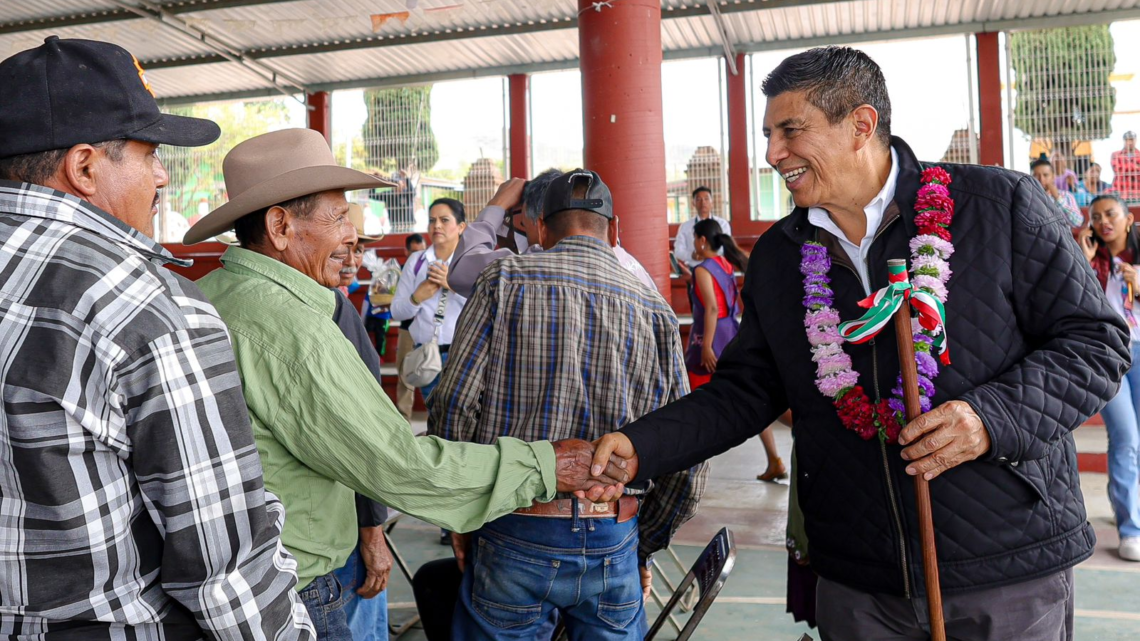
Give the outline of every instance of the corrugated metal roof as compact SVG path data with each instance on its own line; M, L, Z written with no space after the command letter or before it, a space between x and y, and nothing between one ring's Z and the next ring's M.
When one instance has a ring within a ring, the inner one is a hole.
M47 34L115 41L151 65L147 74L160 97L172 98L272 91L266 79L218 56L217 44L242 53L310 89L407 81L572 66L577 58L577 0L166 0L161 3L169 21L178 21L217 40L214 47L160 22L126 13L112 0L41 0L0 3L0 54L7 55L39 44ZM1140 0L721 0L718 5L737 51L809 46L829 42L852 42L981 30L1015 29L1140 17ZM719 33L704 1L662 0L662 44L668 58L716 54L721 48Z

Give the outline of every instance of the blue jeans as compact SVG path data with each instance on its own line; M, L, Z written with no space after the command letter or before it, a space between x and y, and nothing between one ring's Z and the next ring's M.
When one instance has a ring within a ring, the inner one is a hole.
M333 572L315 579L300 591L300 597L314 623L318 641L353 641L352 633L348 627L343 590Z
M637 559L637 518L618 525L616 517L593 519L547 518L507 514L473 533L452 626L452 641L507 639L549 639L556 612L564 618L571 641L642 640L647 630Z
M1101 413L1105 422L1108 439L1108 495L1115 515L1119 537L1131 537L1140 536L1140 427L1140 366L1140 344L1134 343L1132 347L1133 367L1126 373L1118 393L1105 407Z
M356 594L355 590L362 585L367 572L360 555L359 542L344 566L333 573L342 585L346 617L354 641L387 641L389 637L387 611L387 596L386 589L371 599L366 599Z

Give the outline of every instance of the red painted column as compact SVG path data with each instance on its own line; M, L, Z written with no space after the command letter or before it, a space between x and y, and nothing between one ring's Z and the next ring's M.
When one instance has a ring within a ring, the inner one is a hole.
M734 229L744 229L750 225L752 215L750 160L748 151L747 102L747 88L745 70L745 54L737 54L735 60L737 74L733 75L727 59L725 60L728 125L728 190L730 201L730 221Z
M513 74L508 76L509 90L510 125L509 129L510 177L530 179L530 142L528 116L529 112L529 74Z
M308 128L315 130L323 134L327 141L331 142L332 131L331 116L331 95L327 92L315 92L307 95L308 115Z
M979 162L983 165L1004 165L1003 121L1000 72L1001 68L998 33L994 32L976 33L977 61L977 71L979 94L980 137Z
M660 0L624 0L594 9L591 0L579 0L579 39L584 125L584 157L586 168L596 171L611 189L616 214L620 218L621 244L641 262L662 292L669 293L669 249L662 108L661 62L662 63Z

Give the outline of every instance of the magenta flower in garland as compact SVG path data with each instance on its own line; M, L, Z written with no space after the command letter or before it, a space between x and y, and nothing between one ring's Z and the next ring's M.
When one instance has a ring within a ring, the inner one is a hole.
M875 436L889 443L895 443L905 419L900 372L890 398L872 402L858 382L859 375L842 346L843 341L864 342L877 334L890 304L898 305L905 299L918 315L914 319L914 344L922 411L930 411L935 390L933 381L939 373L939 364L948 365L950 361L945 329L944 308L948 293L946 285L951 275L948 261L954 250L949 229L953 216L954 203L947 188L952 179L945 170L935 167L924 170L915 208L918 233L910 242L910 286L885 289L860 302L861 306L872 308L868 315L842 329L839 314L833 307L834 294L830 287L830 259L824 246L810 241L802 246L800 271L804 276L805 329L817 369L815 384L820 393L832 401L844 426L867 441ZM868 326L869 319L877 312L880 323Z

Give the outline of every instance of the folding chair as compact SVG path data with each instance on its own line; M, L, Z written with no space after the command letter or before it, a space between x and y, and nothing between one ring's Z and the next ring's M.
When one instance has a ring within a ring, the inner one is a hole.
M676 641L688 641L718 595L734 565L736 552L733 535L728 528L722 528L711 540L687 574L680 582L647 634L644 641L652 641L670 619L671 614L691 587L695 585L699 597L693 609L693 613L680 631ZM564 625L560 622L552 638L559 641L566 637Z
M678 583L671 578L665 568L670 562L682 577L688 572L688 568L684 565L671 546L658 552L651 567L651 571L655 576L651 585L650 597L660 609L665 607L667 601L677 589ZM683 613L691 612L698 600L699 596L696 585L691 585L687 592L677 606L676 611ZM669 613L668 618L669 623L678 633L682 630L682 626L674 613Z
M389 535L404 514L388 508L389 517L384 526L384 536L390 553L395 563L411 586L413 577L408 566ZM389 632L397 638L408 631L421 620L417 612L407 621L398 625L394 623L391 614L393 609L389 607Z
M720 592L734 566L736 553L733 535L728 528L722 528L709 543L674 592L672 597L650 629L644 641L652 641L663 627L673 609L678 605L687 590L695 583L700 595L691 615L675 641L688 641Z

